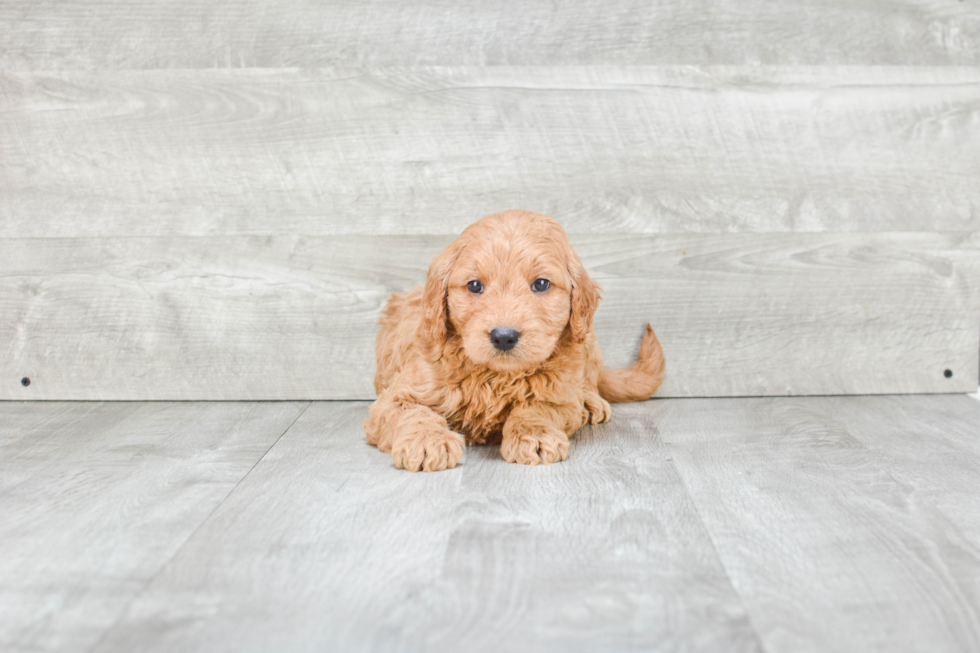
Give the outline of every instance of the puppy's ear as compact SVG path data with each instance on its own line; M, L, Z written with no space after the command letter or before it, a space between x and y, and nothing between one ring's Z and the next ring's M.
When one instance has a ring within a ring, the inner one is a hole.
M427 274L421 303L422 315L418 336L422 351L426 359L432 362L440 358L444 344L448 337L448 279L459 255L460 247L455 240L431 261Z
M571 278L571 305L569 323L571 334L574 342L580 343L584 342L588 334L592 330L593 318L601 297L601 287L589 277L577 254L569 247L567 251L568 268Z

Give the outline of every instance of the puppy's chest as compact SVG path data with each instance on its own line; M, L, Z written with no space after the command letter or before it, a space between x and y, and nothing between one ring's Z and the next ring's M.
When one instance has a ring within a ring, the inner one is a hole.
M481 444L498 441L501 436L504 424L511 411L511 407L507 406L502 411L494 413L475 413L468 411L462 411L447 419L451 429L464 435L468 444Z
M477 444L495 440L500 436L505 422L514 408L541 400L529 379L507 379L471 377L449 386L444 414L452 429L465 435L468 442Z

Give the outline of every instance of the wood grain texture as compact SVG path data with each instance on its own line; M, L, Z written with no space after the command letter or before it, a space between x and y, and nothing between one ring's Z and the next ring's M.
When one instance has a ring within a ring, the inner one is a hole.
M492 447L470 449L460 468L435 474L407 474L393 468L390 457L367 445L359 426L367 404L314 403L131 608L94 651L233 650L456 651L759 650L752 629L660 440L637 418L620 420L615 429L583 429L565 464L536 468L506 464Z
M980 485L980 404L967 395L921 397L914 401L901 401L900 397L882 398L877 411L865 410L847 397L828 402L833 413L846 411L847 422L857 440L877 455L877 459L893 478L914 490L917 496L927 499L948 521L947 532L951 540L960 542L966 551L980 552L980 512L977 508ZM969 588L972 604L980 606L980 582ZM915 429L906 428L905 424L915 424ZM881 419L881 413L888 413L888 419Z
M32 403L3 401L0 407L0 567L0 649L8 652L89 650L137 596L305 408L305 404Z
M298 417L302 405L0 402L0 532L5 554L0 560L0 643L5 651L260 650L559 650L974 651L980 642L980 513L973 509L978 488L980 404L966 396L665 400L615 406L612 423L578 431L565 464L534 468L505 464L494 447L472 447L455 471L413 475L393 469L389 457L366 444L360 429L366 403L317 402Z
M315 3L285 0L274 4L243 0L199 3L188 0L153 2L126 0L39 2L32 0L6 0L0 19L0 70L322 66L329 65L405 65L732 64L865 64L980 65L980 13L975 2L948 0L868 1L824 0L715 3L704 0L681 3L637 3L630 0L578 0L556 4L496 0L474 4L440 0L406 3L395 0Z
M482 215L511 208L527 208L556 217L573 233L607 233L980 230L980 72L979 68L769 67L623 67L367 68L0 73L0 232L9 237L176 235L454 234Z
M0 322L1 398L13 399L373 399L375 319L387 296L423 282L429 261L452 237L346 237L278 237L67 239L9 239L0 242ZM576 236L571 239L589 271L606 289L596 319L596 330L608 364L622 367L632 360L645 322L653 324L664 346L669 371L659 396L718 396L932 392L964 392L976 389L980 340L980 260L976 235L913 234L763 234L628 236Z
M859 651L882 650L974 651L980 647L980 552L976 539L978 519L975 509L976 481L947 471L975 466L980 406L965 398L894 398L854 397L671 401L649 403L648 423L658 427L766 651ZM969 460L937 466L938 452L922 462L909 453L912 440L924 451L933 446ZM970 497L956 514L946 512L942 503ZM959 432L954 438L935 438L940 426ZM870 450L862 442L870 433L876 447ZM642 406L628 406L625 410L642 411Z

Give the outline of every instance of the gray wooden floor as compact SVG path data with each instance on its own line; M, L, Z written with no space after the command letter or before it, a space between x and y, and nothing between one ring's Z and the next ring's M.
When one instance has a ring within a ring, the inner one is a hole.
M360 430L366 402L222 403L0 403L0 649L5 651L384 650L470 651L549 650L977 651L980 644L980 402L965 395L909 396L706 399L668 399L614 407L613 423L580 431L566 463L536 468L505 464L493 447L469 449L462 466L449 472L414 475L393 469L390 458L367 445Z

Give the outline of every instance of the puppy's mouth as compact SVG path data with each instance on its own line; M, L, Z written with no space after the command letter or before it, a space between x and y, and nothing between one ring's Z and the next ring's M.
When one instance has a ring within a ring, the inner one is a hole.
M483 364L492 369L503 372L512 372L521 370L530 366L526 356L525 348L519 345L507 349L501 349L493 347L488 348Z
M503 366L512 367L520 363L522 358L519 348L513 348L509 350L490 349L490 354L489 358L492 363Z

